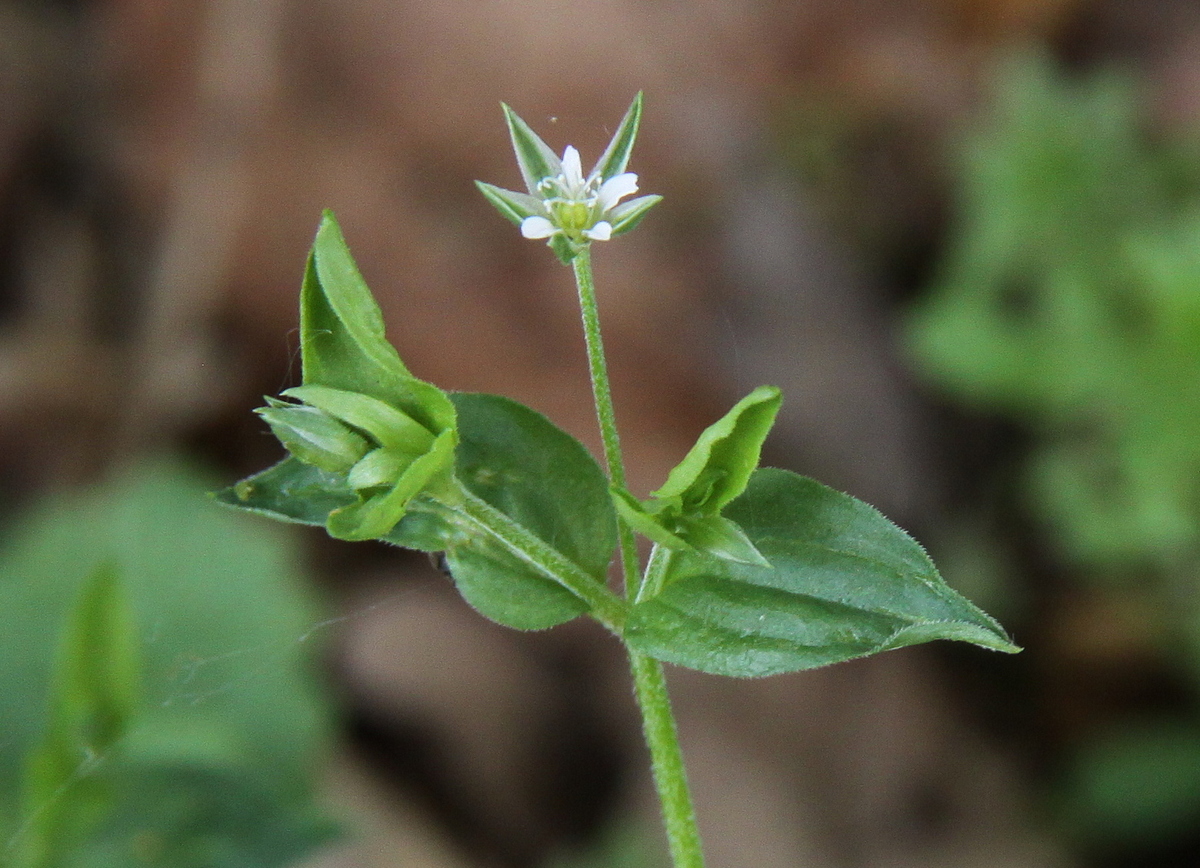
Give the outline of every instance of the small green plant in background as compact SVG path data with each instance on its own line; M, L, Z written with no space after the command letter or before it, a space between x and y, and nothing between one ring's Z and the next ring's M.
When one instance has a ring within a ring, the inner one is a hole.
M321 620L291 561L287 539L212 508L203 481L171 464L132 468L125 476L85 492L58 496L25 514L9 529L0 559L0 810L0 865L4 868L224 868L290 865L337 832L313 799L314 777L325 755L331 733L329 709L311 669L313 648L305 640Z
M84 583L68 623L51 683L47 724L40 742L27 755L22 788L22 825L18 832L13 868L50 868L61 863L87 839L93 827L103 821L108 808L115 800L111 775L91 767L102 764L102 758L119 744L136 712L141 687L139 651L131 609L113 565L101 565Z
M628 197L637 191L637 176L626 170L642 111L638 95L594 169L585 176L578 152L568 146L561 158L506 105L504 111L526 192L479 183L483 195L529 239L543 239L575 275L607 473L580 443L535 411L502 396L446 392L414 377L385 338L382 317L331 214L322 219L306 269L299 302L303 381L258 411L290 454L282 462L221 492L224 504L283 520L322 526L334 537L350 540L378 539L421 551L442 552L461 595L482 614L513 629L542 629L588 614L626 646L675 868L696 868L704 863L661 665L664 661L720 675L759 676L801 670L937 639L957 639L1000 651L1017 651L998 624L946 585L918 543L867 504L786 470L758 468L759 454L782 398L774 387L759 387L708 428L659 489L643 500L627 489L604 356L591 264L591 246L631 230L660 199L656 196ZM615 556L624 582L620 594L609 588L608 569ZM639 562L635 532L653 544L644 567Z
M1010 63L998 78L994 107L966 143L957 193L957 222L937 280L908 323L916 363L928 377L966 404L1017 421L1032 437L1019 489L1075 580L1149 606L1160 626L1160 654L1200 689L1200 176L1193 149L1145 134L1135 82L1112 72L1069 80L1043 58L1025 57ZM1079 752L1068 807L1085 837L1100 844L1143 841L1195 828L1200 815L1200 713L1194 707L1184 718L1130 721L1089 741Z

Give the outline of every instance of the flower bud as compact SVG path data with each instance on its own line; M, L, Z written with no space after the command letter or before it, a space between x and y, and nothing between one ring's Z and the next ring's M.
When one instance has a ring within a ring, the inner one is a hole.
M294 405L268 397L268 406L254 411L266 421L275 435L289 452L300 461L330 472L345 473L356 465L368 451L370 446L366 439L329 414L315 407Z

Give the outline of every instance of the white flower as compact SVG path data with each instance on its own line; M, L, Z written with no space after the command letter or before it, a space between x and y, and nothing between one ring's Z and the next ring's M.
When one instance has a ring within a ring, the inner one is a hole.
M603 181L597 169L584 178L579 152L572 146L567 146L561 160L562 172L554 177L543 178L537 187L545 214L526 217L521 224L522 236L531 239L547 239L559 233L574 241L585 239L589 241L609 240L612 235L612 223L606 219L622 198L637 191L637 174L626 172Z
M503 106L517 160L528 193L516 192L477 181L480 191L506 218L518 225L523 236L530 239L544 239L562 262L568 263L593 241L607 240L632 229L661 197L654 195L621 201L638 191L638 175L624 171L635 139L641 111L642 99L640 93L634 100L601 158L588 175L584 175L578 150L572 146L567 147L560 158L528 125L507 106Z

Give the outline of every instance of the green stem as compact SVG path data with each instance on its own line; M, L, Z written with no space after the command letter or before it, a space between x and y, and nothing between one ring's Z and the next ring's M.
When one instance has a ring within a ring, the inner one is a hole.
M700 839L663 671L660 662L629 649L629 654L637 698L642 712L644 735L650 751L653 775L662 807L665 827L674 868L703 868L704 862Z
M590 259L590 248L586 247L572 260L579 296L595 405L602 438L605 459L611 483L619 489L627 489L625 475L599 322L599 316ZM638 570L636 540L632 531L625 522L618 518L618 539L626 599L632 599L638 587Z
M522 525L460 485L453 508L501 543L510 552L543 574L565 587L588 604L591 615L614 633L620 636L625 620L628 605L606 586L556 549L529 531Z
M704 868L703 855L674 719L671 711L664 673L658 661L640 654L630 648L629 655L637 700L642 714L644 734L650 752L653 775L661 805L674 868ZM590 259L590 249L584 248L573 261L581 308L595 402L610 480L614 487L627 489L601 334ZM619 544L626 599L640 599L636 542L632 529L618 517ZM653 555L646 574L660 584L670 555L665 552L656 559Z

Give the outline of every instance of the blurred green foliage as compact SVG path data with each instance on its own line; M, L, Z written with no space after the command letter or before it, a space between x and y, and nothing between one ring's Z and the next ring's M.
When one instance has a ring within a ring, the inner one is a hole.
M1057 75L1045 61L1028 58L1003 70L993 111L966 144L957 201L957 225L939 279L910 322L911 343L922 370L968 403L1016 418L1037 436L1028 477L1031 504L1051 526L1068 559L1114 575L1117 568L1172 570L1195 563L1200 545L1200 323L1200 168L1181 173L1183 162L1164 145L1153 146L1141 130L1136 89L1128 79L1109 74L1072 82Z
M108 485L52 498L8 528L0 565L0 865L58 868L276 866L292 863L335 831L313 802L313 776L330 737L329 710L317 686L309 641L320 616L296 572L285 533L226 512L204 495L208 486L179 467L163 464L138 468Z
M1194 145L1149 134L1136 82L1111 72L1067 77L1044 58L1025 56L1000 69L992 106L965 142L956 191L957 219L936 282L908 321L910 345L920 370L963 403L1018 423L1031 437L1020 488L1048 543L1076 579L1109 592L1148 600L1164 630L1153 638L1166 665L1178 667L1194 693L1200 686L1200 165ZM1066 815L1090 842L1129 843L1192 833L1200 819L1200 710L1194 706L1089 733L1075 756L1066 788Z

